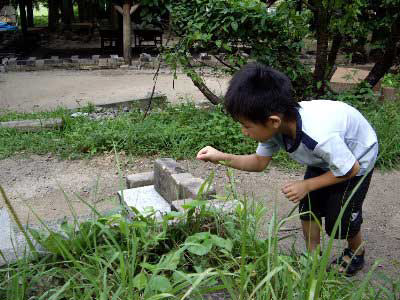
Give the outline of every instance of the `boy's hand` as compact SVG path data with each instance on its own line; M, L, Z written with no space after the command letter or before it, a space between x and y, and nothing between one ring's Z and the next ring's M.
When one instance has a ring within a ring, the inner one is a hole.
M282 191L286 198L287 198L294 203L297 203L302 199L309 193L309 189L307 183L303 180L299 181L297 181L286 183L282 189Z
M226 155L222 152L217 150L214 148L210 146L206 146L198 152L197 157L197 159L208 162L217 163L226 159Z

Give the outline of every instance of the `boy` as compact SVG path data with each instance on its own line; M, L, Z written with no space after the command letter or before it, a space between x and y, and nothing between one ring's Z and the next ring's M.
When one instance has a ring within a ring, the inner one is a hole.
M235 155L221 152L209 146L200 150L197 155L198 159L215 163L226 160L230 167L247 171L263 171L279 148L283 148L295 160L308 166L303 180L287 183L281 188L284 196L294 203L300 202L299 209L303 232L307 247L311 251L315 250L320 243L320 226L322 217L325 217L325 231L330 235L342 207L357 184L365 174L367 174L346 208L335 238L348 240L348 246L334 263L339 265L339 271L351 276L363 267L365 251L362 246L361 226L362 222L362 205L368 189L378 152L378 144L375 132L366 119L354 108L342 102L323 100L305 101L298 103L291 96L291 81L283 74L273 69L257 63L247 65L233 76L225 97L225 108L235 120L241 123L243 134L259 142L256 153L249 155Z

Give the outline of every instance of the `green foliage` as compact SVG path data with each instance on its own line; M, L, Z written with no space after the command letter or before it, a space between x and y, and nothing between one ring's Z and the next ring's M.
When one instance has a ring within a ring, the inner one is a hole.
M288 75L292 80L299 97L305 97L306 84L310 82L310 70L299 62L299 54L303 45L302 40L306 32L306 27L297 25L303 22L305 17L301 14L289 18L285 10L279 10L275 13L269 13L264 2L252 0L241 1L229 0L198 0L194 1L186 0L172 2L168 7L171 14L171 28L179 38L178 43L171 48L166 50L166 59L173 68L182 66L187 74L195 80L199 80L199 74L195 72L188 57L188 53L197 53L205 51L217 57L224 64L226 72L232 73L240 68L244 64L250 60L257 60L266 64L272 66Z
M8 157L17 153L27 153L46 154L50 152L71 159L91 156L115 149L136 156L147 156L156 155L173 157L177 159L189 159L195 157L198 151L205 146L210 145L224 152L239 154L254 153L257 145L253 140L243 136L239 124L223 113L222 108L218 107L210 111L199 110L192 105L182 105L168 108L160 113L151 113L143 120L143 113L136 111L121 115L115 119L92 121L86 117L70 118L68 111L62 109L52 112L29 114L7 113L0 116L0 121L5 121L21 119L35 119L59 117L65 119L65 127L61 130L42 132L21 133L13 129L0 128L0 159ZM379 167L387 169L398 168L400 161L400 136L396 133L400 131L400 109L396 103L381 103L369 88L364 88L355 92L349 92L338 95L327 95L325 99L334 99L346 102L358 108L367 118L375 129L379 139L381 154L377 163ZM281 151L274 157L274 161L281 167L292 169L299 168L299 164L290 159L285 152ZM83 111L90 111L93 109L89 106Z
M400 89L400 73L396 74L395 74L390 73L385 75L382 81L382 86L390 87Z
M219 197L219 201L230 201L233 196L239 200L231 212L226 213L203 200L197 200L184 204L185 211L168 213L156 220L155 213L145 216L133 208L127 208L126 214L117 214L105 217L93 209L96 219L80 223L76 220L63 223L59 232L48 229L44 231L30 230L34 239L47 251L41 258L31 261L27 257L0 269L0 298L9 300L36 299L155 299L202 299L217 291L224 292L224 297L232 299L314 299L329 300L338 299L371 300L375 299L394 300L400 293L400 280L383 274L376 274L376 262L364 279L350 281L333 270L327 272L325 268L330 255L330 246L323 251L323 255L319 256L317 251L311 254L299 254L295 250L281 251L278 246L279 241L289 237L281 235L280 230L287 221L297 216L291 212L287 218L278 220L275 212L269 220L265 220L265 207L236 194L231 170L227 170L232 182L228 193ZM135 215L134 219L128 217L133 211ZM267 233L260 236L261 230Z
M0 128L0 138L2 142L0 146L0 157L4 158L19 152L25 152L42 154L50 152L58 154L64 157L75 158L87 155L93 155L113 150L114 144L118 151L123 150L135 156L164 155L179 158L193 158L198 150L208 145L234 153L246 153L254 151L256 146L254 142L243 137L239 125L222 112L221 108L217 108L211 111L201 111L190 105L183 105L176 107L170 107L159 113L152 113L144 119L143 113L136 111L122 115L115 119L92 121L86 117L71 118L67 112L62 110L52 113L47 113L48 116L64 118L65 127L61 130L42 132L21 133L13 129ZM31 114L19 114L12 113L1 116L2 120L29 118L35 117ZM38 114L35 118L41 118L45 114Z

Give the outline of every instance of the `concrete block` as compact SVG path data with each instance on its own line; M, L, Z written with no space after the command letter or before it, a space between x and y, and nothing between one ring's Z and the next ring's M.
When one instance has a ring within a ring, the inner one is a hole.
M59 60L59 56L51 56L51 59L54 60Z
M79 59L79 65L91 65L96 64L94 63L96 62L91 59Z
M146 186L150 185L154 185L154 172L144 172L146 173L141 173L128 175L126 179L126 183L128 188L134 188Z
M108 60L105 58L100 58L98 61L98 65L101 67L107 67L108 65Z
M382 87L382 100L390 100L388 101L400 100L400 89L398 89L390 87Z
M171 211L171 206L156 190L153 185L149 185L151 186L147 186L130 189L123 190L118 192L119 198L120 196L120 201L129 207L134 207L143 215L149 215L156 212L155 216L157 218L161 217L163 213L167 213ZM134 215L130 215L130 217L134 217Z
M226 213L232 213L237 207L241 205L240 201L235 200L231 201L217 201L213 200L215 201L206 201L205 206L209 209L213 209ZM172 202L172 210L183 212L185 210L182 206L194 200L190 198L189 198L187 199L176 200Z
M110 55L110 58L114 59L118 59L120 57L117 55Z
M30 57L29 56L28 61L35 61L36 59L36 57Z
M113 67L117 66L117 61L118 63L117 59L113 58L109 58L107 59L108 65L109 66Z
M35 60L26 60L26 64L24 65L29 66L35 66L36 65Z
M30 254L29 248L25 238L22 233L16 229L16 225L14 225L8 213L7 209L4 207L0 209L0 224L1 228L0 233L0 251L2 252L2 256L0 256L0 266L15 262L26 254Z
M52 59L44 59L44 64L47 65L53 65L57 63L57 61Z
M184 208L182 206L193 201L192 197L187 199L183 199L177 200L172 201L171 206L172 210L175 211L183 212L184 210Z
M6 72L6 68L4 66L0 66L0 73L5 73Z
M3 65L7 64L7 63L9 59L8 58L4 58L2 59L2 63Z
M92 55L92 60L99 60L100 59L100 55Z
M42 58L41 60L37 60L35 61L36 67L43 67L44 65L44 61Z
M157 159L154 164L154 186L157 191L164 199L170 203L174 200L179 200L179 189L175 181L172 177L171 174L187 173L176 161L170 158L163 158L161 159Z
M7 65L17 65L17 58L9 58L7 62Z
M171 174L172 179L174 180L175 190L178 189L178 199L192 198L195 199L201 196L201 199L208 199L216 194L215 188L212 186L208 187L204 187L203 195L199 195L200 188L201 188L205 181L203 179L194 177L189 173L180 173L178 174Z
M79 55L74 55L70 57L72 58L70 59L74 60L78 60L79 59Z

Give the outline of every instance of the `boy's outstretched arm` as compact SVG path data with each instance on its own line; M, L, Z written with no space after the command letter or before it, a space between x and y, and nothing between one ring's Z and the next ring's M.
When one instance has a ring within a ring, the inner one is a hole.
M302 199L310 192L315 190L342 182L354 177L359 172L360 168L358 161L356 161L353 166L345 176L336 177L331 170L319 176L311 178L304 180L296 181L287 183L282 189L282 191L289 200L295 203L299 202Z
M267 166L271 160L271 157L266 157L260 156L256 154L246 155L236 155L222 152L210 146L207 146L200 150L197 155L197 159L204 161L210 161L208 162L218 163L221 161L223 161L229 166L236 169L253 172L259 172L264 170Z

